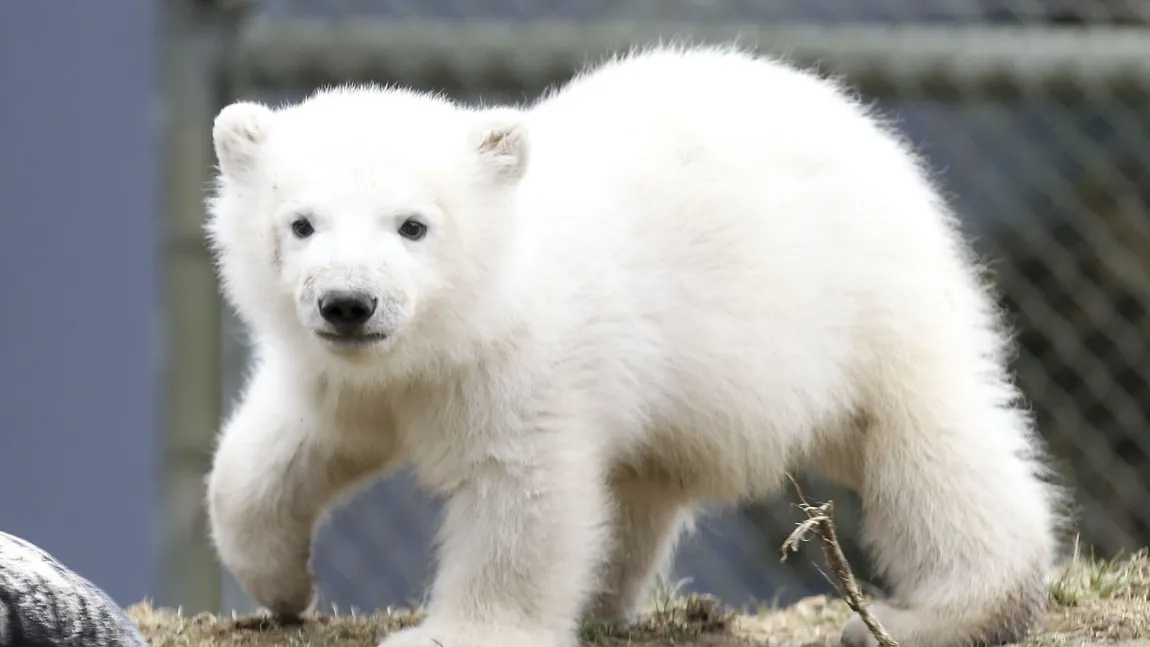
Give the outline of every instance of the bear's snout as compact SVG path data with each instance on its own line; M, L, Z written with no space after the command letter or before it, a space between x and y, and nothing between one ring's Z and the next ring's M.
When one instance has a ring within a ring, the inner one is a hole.
M375 312L379 300L365 292L357 290L331 290L322 294L317 301L317 306L321 317L341 334L348 334L355 333L367 323Z

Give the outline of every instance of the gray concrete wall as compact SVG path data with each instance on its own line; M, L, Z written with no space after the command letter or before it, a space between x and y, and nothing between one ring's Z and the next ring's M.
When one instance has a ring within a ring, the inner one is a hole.
M109 592L122 605L137 601L154 590L160 532L158 525L157 432L161 369L158 298L159 162L157 3L146 0L121 0L114 2L0 2L0 529L34 542Z

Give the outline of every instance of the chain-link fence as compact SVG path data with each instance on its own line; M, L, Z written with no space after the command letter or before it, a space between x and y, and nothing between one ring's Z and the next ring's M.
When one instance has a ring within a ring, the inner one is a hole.
M1082 542L1108 553L1150 544L1150 348L1150 4L1140 0L452 0L413 1L276 0L254 3L231 0L244 10L220 62L228 98L297 99L320 85L369 80L445 91L463 100L527 101L586 62L634 44L684 37L697 41L735 40L844 77L893 117L929 160L983 254L991 260L1020 344L1015 369L1061 468L1078 494ZM430 546L437 508L402 475L373 486L335 513L319 534L315 555L324 600L344 608L407 604L421 595L432 571ZM779 564L778 547L800 516L786 499L717 513L682 547L675 575L692 578L688 588L717 594L733 604L792 599L827 588L823 576L801 559ZM807 485L814 498L834 498L843 538L853 538L859 512L853 495L818 483ZM224 393L229 402L241 383L244 357L232 319L225 329ZM226 579L223 606L245 610L251 603ZM849 544L848 558L866 564L857 544Z

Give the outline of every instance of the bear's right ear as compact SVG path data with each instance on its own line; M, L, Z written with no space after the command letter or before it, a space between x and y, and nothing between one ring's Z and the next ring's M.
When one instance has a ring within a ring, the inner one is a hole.
M255 166L259 149L266 138L273 112L264 105L252 102L242 101L227 106L220 111L214 121L213 130L213 139L216 155L221 169L226 176L240 177L248 173Z

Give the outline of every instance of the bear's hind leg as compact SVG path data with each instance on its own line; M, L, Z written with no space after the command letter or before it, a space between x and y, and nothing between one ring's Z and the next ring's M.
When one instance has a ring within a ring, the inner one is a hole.
M864 508L863 534L878 567L894 586L892 601L872 607L894 639L905 647L945 647L1012 642L1024 638L1042 614L1045 597L1045 577L1055 551L1057 491L1044 480L1044 469L1024 413L1009 406L1010 386L978 383L961 389L962 381L951 375L936 381L946 388L933 388L929 380L918 380L899 397L881 400L859 435L861 459L858 485ZM843 644L850 647L869 647L877 643L857 616L844 627Z

